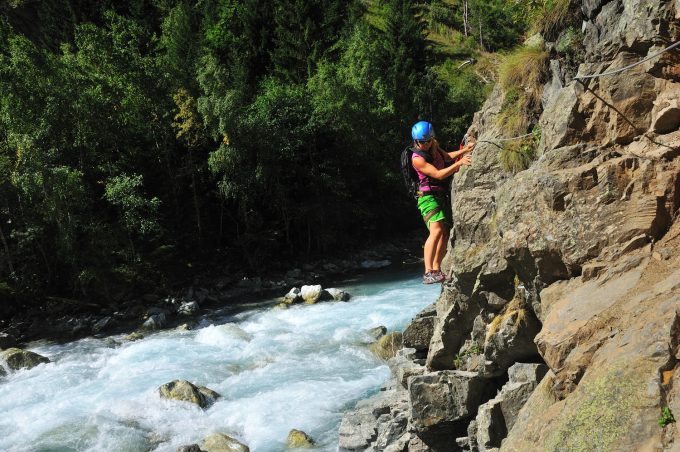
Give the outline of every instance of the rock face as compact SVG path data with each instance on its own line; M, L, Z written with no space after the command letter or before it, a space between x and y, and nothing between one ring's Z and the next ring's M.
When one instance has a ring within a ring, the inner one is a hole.
M49 359L36 353L15 348L10 348L10 349L3 351L0 355L10 369L14 370L29 369L43 363L50 363Z
M185 380L175 380L159 387L159 394L164 398L194 403L202 408L206 408L213 404L221 395L205 387L196 386Z
M456 276L455 283L445 286L432 314L418 316L404 332L404 349L390 362L396 390L409 406L406 431L386 447L408 451L414 435L432 450L643 450L676 450L680 444L680 435L675 424L658 425L663 407L680 414L680 221L680 74L677 50L659 56L619 74L576 82L553 51L540 117L541 138L536 159L528 169L513 175L500 168L499 147L489 142L506 136L498 120L505 95L498 86L476 116L469 131L479 139L472 165L457 173L452 191L454 225L443 271ZM580 1L583 24L582 44L585 51L577 74L584 75L622 68L680 40L680 6L677 1ZM382 419L393 427L379 427L401 432L393 415ZM375 438L351 450L375 450Z

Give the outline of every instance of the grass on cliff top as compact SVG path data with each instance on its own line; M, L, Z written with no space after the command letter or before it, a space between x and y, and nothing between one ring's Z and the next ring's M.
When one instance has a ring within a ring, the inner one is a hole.
M547 80L548 70L548 54L545 50L535 47L521 47L505 56L499 70L499 81L504 94L504 98L498 120L505 129L508 136L518 135L526 132L530 124L535 121L541 108L541 98L544 84Z
M532 25L528 34L540 33L544 38L550 40L554 39L559 31L563 29L569 21L570 15L570 0L543 0L542 4L537 8L532 19Z

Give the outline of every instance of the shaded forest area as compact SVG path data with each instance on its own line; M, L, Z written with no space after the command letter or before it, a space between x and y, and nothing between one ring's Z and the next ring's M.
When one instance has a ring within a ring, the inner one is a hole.
M525 38L531 17L546 7L546 1L464 0L454 1L238 0L98 0L9 0L0 3L0 298L7 300L22 293L104 301L123 291L133 292L179 281L197 271L258 274L279 269L291 261L335 254L377 239L394 237L421 225L411 199L406 196L398 166L400 150L409 142L410 125L421 118L433 121L442 142L456 145L491 85L479 68L461 64L472 56L483 62L488 52L511 48Z

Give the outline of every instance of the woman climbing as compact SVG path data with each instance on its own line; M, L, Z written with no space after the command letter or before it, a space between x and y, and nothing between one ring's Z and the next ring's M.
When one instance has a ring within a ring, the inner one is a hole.
M474 149L475 144L472 140L458 151L446 152L436 143L433 125L426 121L420 121L412 127L412 136L414 143L411 159L411 163L419 178L419 189L417 193L418 208L429 231L429 235L424 246L424 259L425 273L423 277L423 284L430 284L440 282L446 282L447 278L441 271L441 263L445 255L450 232L452 225L452 210L448 180L462 165L471 165L471 158L468 154Z

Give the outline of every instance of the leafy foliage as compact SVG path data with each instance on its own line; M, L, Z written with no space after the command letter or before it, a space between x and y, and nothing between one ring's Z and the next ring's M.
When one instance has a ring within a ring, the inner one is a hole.
M463 20L462 2L299 0L200 0L99 0L87 3L62 0L15 1L0 9L0 279L12 289L80 297L109 297L117 282L125 287L162 266L168 249L175 259L215 260L253 272L280 260L328 252L333 247L345 247L418 225L418 218L402 190L397 155L409 138L407 129L418 119L434 121L441 142L458 142L488 88L470 66L459 70L457 61L443 61L441 48L467 59L481 50L512 47L526 28L523 5L516 2L469 0L469 20Z

